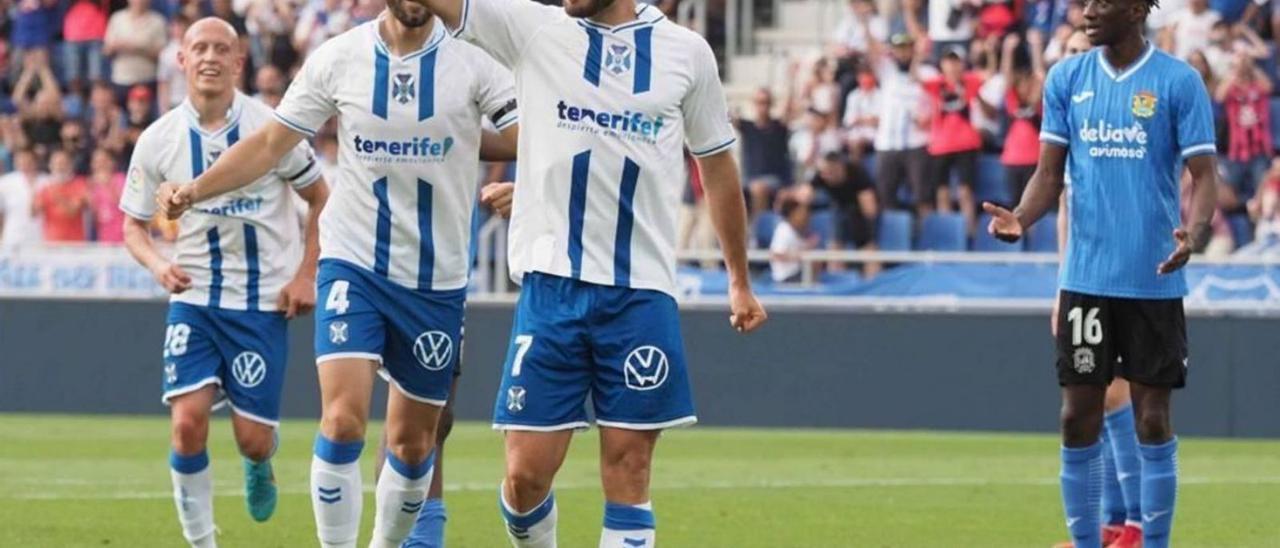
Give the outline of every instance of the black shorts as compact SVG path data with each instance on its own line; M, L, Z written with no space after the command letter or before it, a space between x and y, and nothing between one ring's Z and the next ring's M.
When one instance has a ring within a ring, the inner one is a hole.
M933 197L925 195L928 158L924 148L878 151L876 155L876 181L881 207L888 209L903 209L919 203L933 204ZM909 204L899 199L899 189L905 182L912 196Z
M850 245L855 249L860 249L871 243L876 241L876 227L874 221L865 218L859 210L850 211L844 210L837 210L838 219L836 229L839 241L846 245Z
M1119 377L1144 385L1177 388L1184 387L1187 373L1187 343L1183 299L1134 299L1097 296L1062 290L1059 296L1058 331L1056 339L1058 376L1060 385L1108 385L1114 377Z
M954 172L960 185L972 188L976 182L978 151L967 151L939 155L930 157L931 174L929 178L933 193L944 186L950 187L951 176Z

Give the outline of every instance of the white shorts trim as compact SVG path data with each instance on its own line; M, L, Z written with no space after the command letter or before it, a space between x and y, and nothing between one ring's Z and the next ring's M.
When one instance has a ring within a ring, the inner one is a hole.
M197 391L211 384L216 385L221 389L221 380L217 377L207 377L197 382L183 387L177 388L164 392L161 399L162 403L169 406L171 399L180 396Z
M557 425L545 426L526 425L507 423L492 423L492 429L499 431L518 431L541 432L555 432L567 430L571 430L584 431L590 428L590 424L585 421L576 421Z
M638 423L620 422L601 420L596 421L598 426L641 431L667 429L667 428L692 426L698 420L696 416L691 415L685 417L658 423Z
M278 429L279 425L279 420L272 420L244 411L236 406L228 400L228 404L231 408L233 412L247 419L273 428L274 429Z
M337 353L332 353L316 356L316 362L317 366L325 362L342 359L364 359L376 362L382 364L382 356L374 353L360 352L339 352Z
M394 386L401 394L410 399L418 402L440 407L445 407L448 400L437 400L416 395L410 392L394 379L385 368L380 368L378 374L392 386Z

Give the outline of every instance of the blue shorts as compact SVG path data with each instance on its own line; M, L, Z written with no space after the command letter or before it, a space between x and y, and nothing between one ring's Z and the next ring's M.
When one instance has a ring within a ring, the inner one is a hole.
M287 361L287 321L282 313L226 310L173 302L169 309L163 357L165 362L162 399L166 404L176 397L213 384L219 387L219 399L214 408L229 403L235 412L248 419L272 426L278 426L280 405Z
M494 428L502 430L554 431L588 427L585 405L589 397L598 425L637 430L654 430L696 423L676 303L670 295L656 291L597 285L539 273L525 274L494 414Z
M448 399L454 371L459 360L466 290L422 291L406 288L368 270L340 260L326 259L319 263L315 346L317 364L334 359L359 358L381 362L381 375L410 399L443 407Z

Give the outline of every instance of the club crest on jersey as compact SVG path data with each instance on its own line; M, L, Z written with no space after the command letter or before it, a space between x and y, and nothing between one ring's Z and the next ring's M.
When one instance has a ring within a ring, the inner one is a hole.
M415 80L413 75L408 73L397 73L394 77L392 89L392 94L396 101L402 104L407 104L415 98Z
M1157 97L1151 91L1141 91L1133 95L1131 105L1132 113L1136 116L1142 118L1149 118L1155 115L1157 103Z
M668 377L669 363L667 356L661 349L650 345L645 345L632 350L626 357L624 361L624 371L625 383L628 388L639 391L646 391L655 389L661 386Z
M631 70L633 64L632 59L633 58L631 48L625 44L609 44L607 51L604 66L608 71L616 76L620 76Z
M206 167L212 166L217 160L223 152L222 150L211 150L206 156Z
M1091 348L1083 347L1075 350L1073 356L1073 366L1076 372L1080 374L1087 374L1091 373L1096 369L1095 356L1094 352Z

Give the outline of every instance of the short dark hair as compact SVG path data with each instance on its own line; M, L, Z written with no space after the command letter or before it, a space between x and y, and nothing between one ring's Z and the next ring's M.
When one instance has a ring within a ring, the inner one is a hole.
M783 197L779 204L779 214L784 219L789 219L790 215L801 206L800 201L795 197L788 194Z
M839 151L828 151L823 155L822 159L827 162L842 163L846 160L846 155Z

